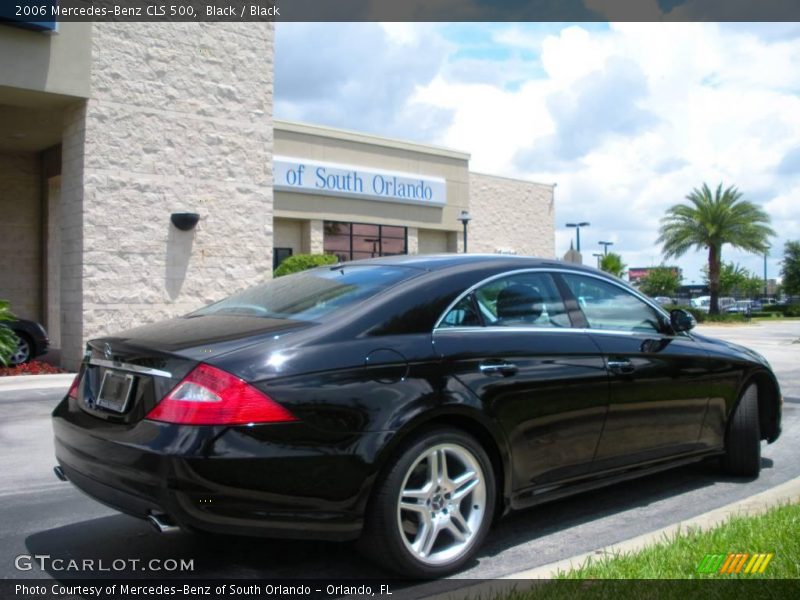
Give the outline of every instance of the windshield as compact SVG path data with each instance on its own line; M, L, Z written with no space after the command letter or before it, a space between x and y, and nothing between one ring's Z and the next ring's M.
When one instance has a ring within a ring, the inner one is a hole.
M376 266L342 266L334 268L327 267L310 270L278 278L236 294L192 313L187 316L222 315L251 316L314 321L363 301L400 282L416 275L420 271L402 267L380 265Z

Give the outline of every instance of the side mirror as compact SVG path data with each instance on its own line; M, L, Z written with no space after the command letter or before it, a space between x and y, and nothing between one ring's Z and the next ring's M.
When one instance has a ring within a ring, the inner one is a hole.
M670 311L670 322L674 331L679 332L688 331L692 329L696 326L696 320L692 314L682 309L674 309Z

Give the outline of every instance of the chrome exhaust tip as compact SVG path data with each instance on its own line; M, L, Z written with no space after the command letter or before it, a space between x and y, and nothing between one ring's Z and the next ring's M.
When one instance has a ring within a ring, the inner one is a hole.
M61 466L55 466L53 469L54 473L59 480L64 481L68 481L68 479Z
M163 513L156 513L152 512L147 515L147 520L158 532L163 534L176 532L180 530L179 526L173 522L169 516Z

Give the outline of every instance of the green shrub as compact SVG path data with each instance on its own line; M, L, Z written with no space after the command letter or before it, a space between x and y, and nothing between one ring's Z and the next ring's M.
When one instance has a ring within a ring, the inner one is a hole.
M787 305L767 305L763 307L761 312L768 313L777 313L777 314L789 317L796 317L800 316L800 304L789 304Z
M784 315L788 317L800 317L800 305L796 304L792 305L787 305L782 307L786 310L784 310Z
M273 277L278 277L325 265L335 264L339 261L336 256L323 254L298 254L290 257L283 261L273 273Z
M16 335L3 323L14 320L15 316L11 312L9 302L4 300L0 300L0 365L6 366L8 363L17 346L18 341Z

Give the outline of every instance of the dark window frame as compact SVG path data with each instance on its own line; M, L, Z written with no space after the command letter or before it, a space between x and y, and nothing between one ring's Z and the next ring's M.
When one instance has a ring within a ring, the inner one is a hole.
M408 227L396 225L384 225L372 223L346 221L337 221L325 220L323 223L323 251L327 254L333 254L340 258L344 255L344 251L325 248L325 242L328 235L325 231L327 224L339 224L348 226L348 231L345 233L335 234L339 236L348 236L349 244L348 256L345 261L352 261L354 253L354 226L359 225L374 227L378 227L377 244L377 251L372 253L376 257L408 254ZM403 240L403 252L397 253L385 254L383 250L384 243L384 239L399 240ZM384 235L384 228L403 229L403 237L394 235ZM360 234L355 234L356 238L363 238L364 236Z
M292 256L293 256L293 248L289 247L273 247L273 270L277 269L283 261ZM285 255L278 261L279 254L287 252L289 253Z

